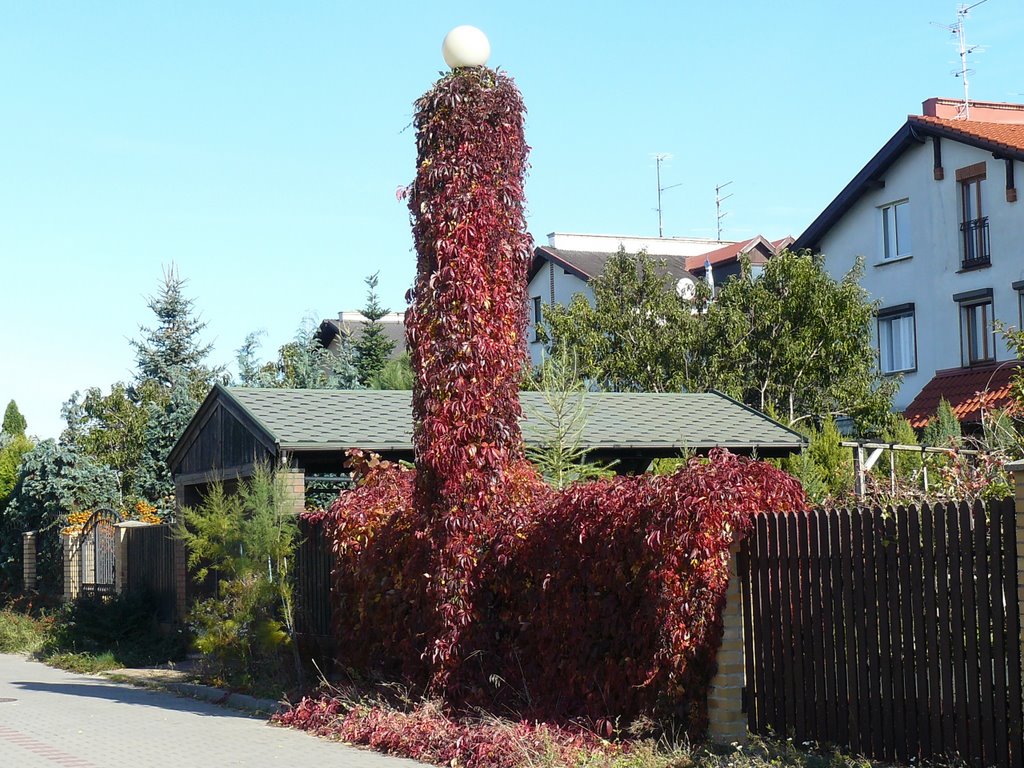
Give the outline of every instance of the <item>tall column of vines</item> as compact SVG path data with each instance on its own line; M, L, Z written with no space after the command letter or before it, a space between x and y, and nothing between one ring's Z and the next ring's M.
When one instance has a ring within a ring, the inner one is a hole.
M523 184L528 152L523 129L525 106L511 78L483 66L453 70L416 102L417 172L409 197L417 259L414 299L405 319L415 380L413 389L414 443L417 469L416 504L424 518L436 557L430 578L438 609L438 630L431 649L435 683L446 684L450 670L458 664L460 635L474 617L473 595L478 568L487 556L510 477L523 455L518 389L525 356L525 287L531 244L525 225Z

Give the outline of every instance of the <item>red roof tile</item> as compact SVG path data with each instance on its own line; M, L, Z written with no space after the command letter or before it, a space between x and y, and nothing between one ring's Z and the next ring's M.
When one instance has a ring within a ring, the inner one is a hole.
M1012 150L1024 151L1024 123L1004 123L984 122L969 120L955 120L926 116L911 115L908 119L911 123L923 124L940 127L959 134L965 137L993 143Z
M923 428L935 414L942 397L948 401L958 419L963 422L980 422L983 409L1005 408L1012 403L1010 379L1020 363L1016 360L978 368L961 368L939 371L918 394L903 413L914 428Z
M759 235L749 240L730 244L700 255L687 257L686 262L687 271L702 273L706 261L710 261L713 266L734 261L742 254L754 250L760 243L768 255L775 255L779 250L776 243L783 243L788 246L794 238L788 237L778 241L772 242Z

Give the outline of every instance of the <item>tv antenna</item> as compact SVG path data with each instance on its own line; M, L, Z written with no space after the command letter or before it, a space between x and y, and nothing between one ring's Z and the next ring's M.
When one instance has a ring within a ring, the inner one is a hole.
M969 119L970 115L969 84L969 75L974 73L968 66L968 55L980 49L979 45L967 45L964 23L971 10L988 1L980 0L970 5L961 4L957 9L957 19L954 25L935 25L945 28L956 38L960 61L960 67L958 71L954 71L954 76L962 78L964 94L963 103L957 114L957 119Z
M733 196L734 192L722 197L721 190L734 182L730 181L723 184L716 185L715 190L716 196L715 200L716 210L716 217L717 239L720 243L722 239L722 220L727 216L729 212L722 212L721 207L722 203L727 199Z
M661 199L662 192L683 185L679 183L663 187L660 178L660 170L662 162L672 159L672 155L668 153L659 153L654 155L656 162L657 190L658 234L659 238L663 238L663 215Z

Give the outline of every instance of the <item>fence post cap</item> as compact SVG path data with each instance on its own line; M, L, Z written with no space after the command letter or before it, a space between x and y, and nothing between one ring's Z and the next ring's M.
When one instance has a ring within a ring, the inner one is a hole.
M127 520L115 524L115 527L124 528L143 527L147 527L155 524L148 523L143 521L133 520Z
M1024 459L1013 461L1005 464L1005 469L1010 472L1024 472Z

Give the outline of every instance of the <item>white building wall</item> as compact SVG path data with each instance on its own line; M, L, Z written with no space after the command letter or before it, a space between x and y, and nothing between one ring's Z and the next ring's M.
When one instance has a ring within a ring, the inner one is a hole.
M540 297L543 305L568 305L576 293L584 295L588 301L594 302L593 292L588 283L549 261L545 263L529 283L527 291L528 315L527 340L532 364L536 365L541 362L545 346L536 340L536 319L533 315L534 297Z
M828 271L838 280L849 271L858 255L864 257L865 269L861 283L880 308L914 302L916 315L917 371L906 374L894 404L898 410L904 410L937 370L962 366L961 310L952 295L986 287L993 289L993 311L997 321L1016 326L1020 325L1019 296L1011 284L1024 278L1024 202L1006 202L1004 161L993 158L991 153L947 139L940 142L944 179L933 180L933 141L929 139L908 149L884 175L885 187L867 192L823 238L820 245ZM986 175L983 190L982 214L989 217L991 267L961 271L960 192L955 169L985 161ZM882 258L882 206L909 198L912 235L911 257L887 261ZM997 333L996 361L1013 358ZM1024 170L1017 163L1016 174L1024 178Z

